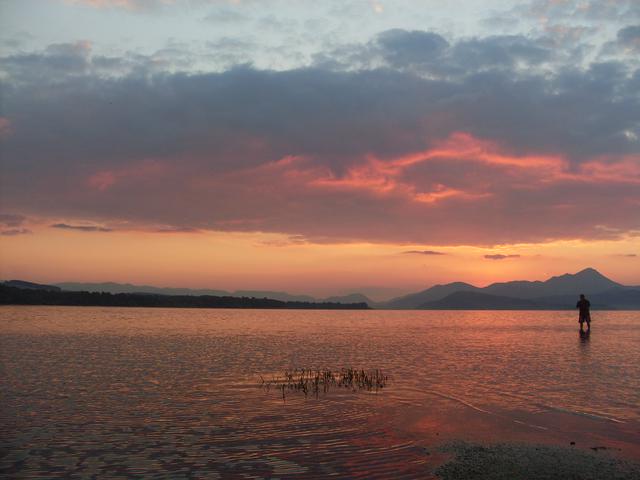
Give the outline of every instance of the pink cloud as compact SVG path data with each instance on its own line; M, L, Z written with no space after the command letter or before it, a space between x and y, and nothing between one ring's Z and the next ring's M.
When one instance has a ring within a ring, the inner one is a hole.
M600 198L613 192L620 198L634 198L623 172L633 171L636 159L623 157L608 159L617 174L603 175L603 159L591 161L589 168L574 170L564 157L513 153L495 143L466 134L458 133L434 145L432 149L405 156L384 159L372 156L350 160L351 165L341 175L305 156L290 156L254 167L223 173L200 174L192 178L193 196L210 198L208 205L220 210L209 217L209 226L214 229L275 231L303 235L316 241L341 240L397 241L407 239L445 243L493 243L497 239L504 241L542 240L555 238L610 237L622 233L593 228L594 222L623 224L630 219L626 210L611 214ZM616 187L619 182L628 186Z
M67 189L65 216L110 223L124 222L134 229L144 225L155 231L158 225L168 225L172 231L212 230L278 232L307 239L312 242L403 242L445 245L487 245L575 238L616 238L640 226L630 212L638 207L637 175L638 159L634 156L593 157L581 166L572 166L563 156L513 152L498 143L463 133L457 133L432 144L432 148L407 155L385 157L368 155L350 157L342 171L337 171L311 155L289 155L259 164L232 169L236 158L251 154L252 150L225 153L212 164L205 158L170 158L132 162L121 167L96 171L83 179L85 189ZM261 156L269 150L261 145L253 154ZM55 205L56 192L49 192Z

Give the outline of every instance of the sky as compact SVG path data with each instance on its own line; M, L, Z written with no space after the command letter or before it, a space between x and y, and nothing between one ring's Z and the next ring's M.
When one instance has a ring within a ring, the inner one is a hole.
M592 266L622 284L640 285L640 3L635 0L370 0L314 2L299 0L0 0L0 276L41 282L110 281L222 289L265 289L324 296L359 291L379 299L460 279L479 285L514 279L539 280Z

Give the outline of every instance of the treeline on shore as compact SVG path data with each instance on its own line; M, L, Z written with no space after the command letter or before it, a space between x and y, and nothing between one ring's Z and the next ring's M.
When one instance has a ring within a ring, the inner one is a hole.
M159 295L151 294L123 293L114 294L103 292L86 292L25 289L0 285L0 305L47 305L70 306L106 306L129 307L158 307L181 308L235 308L258 309L369 309L368 305L364 303L351 303L347 304L328 302L279 301L274 299L224 296Z

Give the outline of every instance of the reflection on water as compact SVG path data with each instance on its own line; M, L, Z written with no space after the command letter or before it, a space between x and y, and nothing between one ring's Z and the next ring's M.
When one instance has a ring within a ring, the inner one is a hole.
M626 424L640 421L640 314L633 312L596 312L597 333L576 337L574 312L269 311L28 307L0 308L0 328L2 452L0 472L13 476L50 477L58 475L143 476L159 471L172 478L216 478L329 476L414 478L424 473L430 462L421 442L397 421L397 413L410 410L429 414L457 407L524 423L528 416L553 411ZM390 386L379 392L336 390L319 398L288 394L285 403L277 392L259 388L260 375L269 378L290 368L350 368L381 369L390 376Z

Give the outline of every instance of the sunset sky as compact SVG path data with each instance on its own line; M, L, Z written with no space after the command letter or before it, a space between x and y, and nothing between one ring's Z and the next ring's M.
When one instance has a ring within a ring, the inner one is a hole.
M223 289L267 289L321 295L363 292L377 300L457 279L481 285L511 279L539 280L591 266L618 282L640 286L640 3L636 0L350 0L0 0L0 279L16 278L38 282L109 281Z

